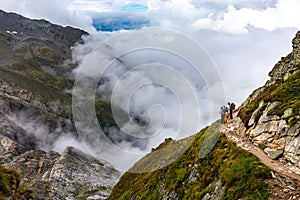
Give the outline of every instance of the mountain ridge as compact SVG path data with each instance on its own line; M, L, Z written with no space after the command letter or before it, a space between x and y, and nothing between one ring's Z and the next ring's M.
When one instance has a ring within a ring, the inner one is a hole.
M138 174L134 174L131 170L122 175L119 182L114 188L109 199L200 199L205 200L228 199L300 199L299 187L300 163L300 122L299 100L300 96L300 32L297 33L293 41L293 51L287 56L282 58L269 73L270 78L265 85L254 91L236 111L236 118L218 130L220 137L216 143L209 139L207 144L204 138L214 133L209 131L214 125L205 128L195 135L192 143L188 150L173 163L165 168ZM261 154L260 159L268 157L270 166L278 170L271 173L270 169L259 162L257 158L248 153L248 148L255 148ZM139 161L134 165L145 168L157 159L154 150ZM209 146L216 144L210 153L201 159L199 145ZM159 160L167 159L169 155L166 150ZM166 141L162 146L174 145L175 142ZM242 148L235 146L242 145L244 141L248 141L247 146ZM232 148L227 155L228 145ZM289 172L282 172L285 168ZM237 143L233 145L231 140ZM276 166L277 161L280 165ZM231 158L233 153L235 157ZM223 170L225 165L227 169ZM206 170L201 169L203 166Z
M69 27L54 25L44 20L32 20L13 13L0 12L0 51L1 55L0 66L0 163L1 167L0 174L0 185L6 188L3 192L0 188L0 199L64 199L68 198L79 199L89 198L96 199L106 199L121 174L105 161L100 160L73 147L67 147L61 154L51 150L56 146L55 142L62 137L77 139L78 137L72 117L72 95L63 91L72 88L73 82L71 72L78 65L72 61L72 47L83 42L82 36L87 36L87 32ZM110 119L110 115L103 109L99 112L104 125ZM98 101L98 108L107 108L106 102ZM14 185L9 181L13 179Z

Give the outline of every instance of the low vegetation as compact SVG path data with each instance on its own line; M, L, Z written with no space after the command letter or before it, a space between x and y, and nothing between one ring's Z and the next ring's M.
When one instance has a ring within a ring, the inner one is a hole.
M31 188L27 188L20 186L21 176L16 170L4 168L5 167L0 166L0 200L5 199L5 197L11 197L14 199L20 199L22 196L22 199L33 199L34 197L34 192Z
M271 86L264 88L262 92L261 92L250 102L240 109L239 116L242 120L245 125L247 125L252 115L257 108L260 108L256 116L258 117L254 120L257 121L266 107L267 103L280 102L280 103L268 112L268 115L274 115L283 116L285 111L291 108L292 112L288 121L291 126L298 120L292 117L296 116L294 115L299 115L300 97L300 70L292 75L285 81L280 84L275 84ZM261 103L263 106L259 106Z
M270 111L270 114L276 114L280 116L282 116L283 115L285 110L291 107L293 111L293 115L299 114L300 96L300 70L293 75L289 77L287 81L286 81L275 89L272 93L271 96L273 102L277 101L281 102L281 104Z
M227 140L225 136L220 134L215 128L210 127L204 129L195 135L190 146L185 153L180 156L175 162L161 169L152 172L142 173L125 173L121 178L119 183L115 186L109 199L113 200L120 199L161 199L166 195L170 196L175 193L179 199L202 199L208 193L212 193L215 189L214 183L220 180L223 190L223 199L266 199L270 194L265 180L270 178L270 170L257 160L258 159L249 153L238 147L233 143ZM156 162L155 153L156 149L142 159L132 168L139 167L147 168L147 164L152 165ZM216 144L206 156L201 156L203 152L202 149L203 145L210 147L215 143L215 138L219 138ZM167 140L168 146L176 145L179 141ZM166 146L163 143L159 148ZM213 144L204 144L207 142ZM163 156L169 157L167 154Z

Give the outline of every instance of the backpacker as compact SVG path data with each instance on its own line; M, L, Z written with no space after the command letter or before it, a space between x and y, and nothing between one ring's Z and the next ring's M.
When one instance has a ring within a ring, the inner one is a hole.
M232 110L235 110L235 106L237 106L233 103L232 102L230 106Z

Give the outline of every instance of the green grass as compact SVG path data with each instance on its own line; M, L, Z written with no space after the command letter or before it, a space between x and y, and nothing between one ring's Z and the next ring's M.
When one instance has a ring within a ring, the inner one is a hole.
M292 75L285 81L279 84L279 83L273 85L266 88L250 102L240 109L239 116L242 119L243 123L247 126L253 112L258 108L259 108L259 104L263 101L265 106L260 107L259 111L255 120L257 122L263 111L266 107L267 103L280 102L280 104L269 111L267 115L275 115L282 116L285 110L292 107L293 112L291 118L295 115L299 115L300 99L300 70ZM298 120L292 119L288 121L291 126Z
M270 178L270 169L260 163L256 157L238 147L233 143L227 140L225 136L220 134L214 127L207 127L195 135L192 142L187 151L171 164L161 169L152 172L142 173L132 173L128 172L123 175L118 183L114 188L112 193L109 199L113 200L120 199L162 199L161 187L167 192L176 192L179 199L202 199L206 193L211 193L215 188L209 185L216 180L220 180L222 185L225 189L223 199L266 199L270 194L265 180ZM157 164L156 149L152 153L146 156L133 166L147 168L147 164L151 166ZM219 138L213 149L205 157L201 154L203 146L210 148L210 145L215 142L213 138ZM162 144L159 148L176 145L178 141L167 140L168 145ZM193 170L196 170L195 179L191 181L190 176ZM171 156L165 155L166 159ZM171 146L167 149L173 149ZM171 152L165 151L166 154Z
M268 112L271 114L275 114L281 116L283 115L285 110L291 107L293 111L293 115L299 114L300 96L300 71L298 71L290 77L282 84L279 86L272 92L271 96L272 102L277 101L281 102L281 104Z
M260 106L260 104L264 104L271 101L271 93L277 86L276 84L272 85L272 86L264 88L262 92L261 92L250 102L245 106L241 108L239 112L239 116L242 120L245 125L246 126L247 126L252 115L252 114L256 109L260 107L260 109L259 110L256 116L257 116L255 120L257 122L258 119L261 114L266 107L264 106Z

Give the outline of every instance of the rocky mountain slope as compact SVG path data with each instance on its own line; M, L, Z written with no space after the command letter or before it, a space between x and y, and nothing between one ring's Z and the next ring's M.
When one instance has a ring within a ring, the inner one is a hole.
M0 10L0 146L0 163L1 167L0 174L0 199L6 198L25 199L33 198L38 199L105 199L108 195L121 174L105 161L97 159L73 147L67 147L62 154L52 151L55 142L59 137L70 135L76 138L77 134L72 119L71 104L72 98L70 94L64 92L64 90L72 88L73 81L69 74L77 64L72 62L72 47L77 43L83 43L82 36L88 34L82 30L54 25L44 20L31 20L13 13L7 13ZM100 120L104 125L111 121L111 114L106 103L99 100L96 106L99 110L97 113Z
M121 178L119 182L114 188L109 199L200 199L204 200L231 199L299 199L300 173L300 85L300 31L293 40L293 51L276 64L273 70L269 73L270 79L264 86L256 90L239 108L236 112L236 118L223 127L218 127L215 123L196 134L188 150L178 159L167 167L150 172L137 174L132 172L139 170L147 171L152 165L157 166L167 161L175 153L169 150L185 141L172 141L168 140L139 161L127 172ZM209 149L217 141L211 152L203 157L201 149ZM258 159L264 159L267 155L267 159L261 161L271 167L273 171L261 163ZM160 148L164 149L164 154L156 155ZM232 143L231 139L237 143Z
M251 141L260 146L272 159L280 159L282 162L300 169L300 96L300 32L298 32L293 40L293 51L288 56L284 57L276 64L274 68L269 74L271 78L264 86L256 90L250 96L243 104L238 115L242 120L246 130L246 134Z

